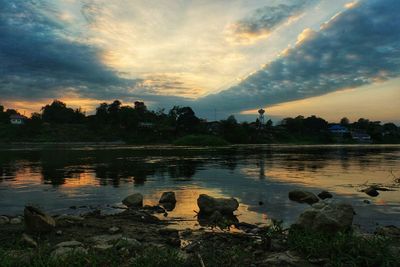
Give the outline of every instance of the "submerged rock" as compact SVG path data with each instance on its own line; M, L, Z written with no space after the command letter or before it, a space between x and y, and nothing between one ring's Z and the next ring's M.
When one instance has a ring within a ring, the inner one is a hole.
M26 206L24 210L24 218L26 230L28 232L34 232L41 233L48 232L52 231L55 227L56 224L54 219L49 215L45 213L37 208L32 206Z
M301 190L293 190L289 192L289 196L288 194L290 200L295 201L301 203L306 203L311 205L318 202L319 201L318 197L314 194L310 192Z
M143 205L143 195L139 193L135 193L128 196L124 199L122 201L123 204L129 207L142 207Z
M328 198L332 198L333 196L330 192L326 191L323 191L319 193L318 196L319 198L323 200Z
M370 187L369 187L365 189L361 190L363 192L370 196L375 197L379 195L379 192L375 189L376 188L372 186Z
M350 204L342 203L322 203L317 204L306 210L300 215L297 221L293 226L308 230L328 232L332 233L335 232L349 229L352 225L354 214L353 208Z
M239 206L239 204L237 200L233 198L216 198L209 196L205 194L200 194L198 200L197 198L197 203L200 209L200 213L208 214L212 214L216 211L220 212L222 214L233 214L233 213Z

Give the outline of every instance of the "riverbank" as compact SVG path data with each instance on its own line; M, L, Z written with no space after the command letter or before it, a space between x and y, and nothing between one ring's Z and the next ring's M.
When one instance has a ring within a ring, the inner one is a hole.
M398 255L400 251L400 229L393 226L381 227L372 233L364 233L352 224L353 210L350 205L318 200L312 196L304 195L295 192L289 195L295 201L318 202L301 214L297 222L289 228L284 229L281 222L274 221L269 225L250 224L238 221L221 213L237 208L233 199L218 199L208 198L198 203L201 210L206 211L210 208L211 214L202 223L203 227L196 229L186 229L178 230L174 228L176 222L165 219L161 220L156 214L168 216L168 211L161 206L141 206L136 194L124 202L131 207L118 214L104 215L99 210L82 215L61 215L52 217L35 208L25 208L24 217L9 218L4 216L0 218L0 266L172 266L313 266L398 266L400 262ZM313 225L313 230L303 226Z

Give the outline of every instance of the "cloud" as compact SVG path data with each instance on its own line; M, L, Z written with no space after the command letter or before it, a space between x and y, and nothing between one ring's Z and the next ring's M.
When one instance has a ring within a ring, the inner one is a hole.
M312 4L318 3L314 0L298 0L290 2L287 4L281 4L274 6L266 6L257 9L248 16L229 26L228 33L228 40L238 43L246 44L251 43L258 39L266 37L275 29L280 25L297 17L304 12L304 10Z
M364 1L358 5L343 11L321 26L318 32L307 29L298 37L298 43L294 48L290 49L258 71L244 79L239 84L217 94L210 95L198 101L198 108L215 107L232 113L263 106L321 95L346 88L353 88L390 79L400 75L400 19L398 15L400 11L400 2L395 0L381 1Z

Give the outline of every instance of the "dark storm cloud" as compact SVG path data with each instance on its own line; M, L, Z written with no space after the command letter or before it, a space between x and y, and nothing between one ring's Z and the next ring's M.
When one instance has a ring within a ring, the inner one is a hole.
M303 12L306 7L313 3L317 3L317 0L300 0L296 1L288 2L288 4L281 4L274 6L267 6L257 9L251 14L243 19L232 25L233 34L236 41L245 41L249 39L254 38L268 34L272 31L278 26L285 22L291 17L297 16Z
M20 1L0 0L0 92L1 98L34 98L61 97L65 90L74 91L80 95L92 97L109 97L124 93L127 87L134 85L136 81L121 78L111 69L102 64L99 59L99 50L89 45L71 39L72 34L68 33L64 26L55 19L57 11L52 9L46 2L34 0L26 1Z
M321 27L319 32L306 31L308 37L290 51L264 67L254 74L248 77L239 84L217 94L207 96L199 101L199 108L215 107L231 112L236 112L261 106L321 95L330 92L346 88L355 87L400 76L400 0L377 1L366 1L359 5L343 12Z

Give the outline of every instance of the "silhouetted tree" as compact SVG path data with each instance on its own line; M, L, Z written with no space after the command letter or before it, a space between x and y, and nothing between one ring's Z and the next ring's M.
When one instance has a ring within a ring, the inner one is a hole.
M76 110L67 107L66 104L61 101L57 100L55 100L49 105L45 105L47 106L42 107L42 118L44 122L55 123L81 123L85 120L85 115L82 113L80 109L76 109Z

